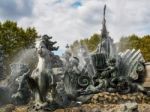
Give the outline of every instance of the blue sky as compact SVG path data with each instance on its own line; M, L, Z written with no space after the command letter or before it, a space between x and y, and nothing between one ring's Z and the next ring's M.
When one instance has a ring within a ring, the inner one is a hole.
M39 34L48 34L54 37L52 39L57 41L61 49L56 53L61 54L65 49L66 44L71 44L74 40L86 38L90 36L94 33L100 33L101 27L103 7L105 3L107 6L106 17L107 23L107 27L109 34L114 40L114 41L118 41L122 36L127 36L132 34L143 35L150 34L150 13L149 8L150 4L150 0L0 0L0 21L11 20L17 21L19 26L21 26L24 28L31 26L36 28Z
M82 3L79 1L75 1L74 4L73 2L71 6L74 8L77 8L82 6Z

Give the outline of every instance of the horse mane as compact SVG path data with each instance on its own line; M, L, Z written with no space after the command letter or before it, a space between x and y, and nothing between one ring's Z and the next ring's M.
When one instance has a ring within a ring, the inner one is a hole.
M52 37L50 37L47 35L42 35L44 36L39 36L41 37L37 38L35 43L36 49L42 42L44 44L46 48L50 51L54 51L58 50L59 47L58 46L56 47L53 46L58 42L54 41L54 42L49 39L52 39Z

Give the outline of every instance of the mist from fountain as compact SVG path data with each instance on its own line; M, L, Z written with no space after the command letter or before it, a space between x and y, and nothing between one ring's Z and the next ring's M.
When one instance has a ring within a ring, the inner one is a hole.
M30 64L35 63L37 62L37 57L36 53L35 48L30 48L32 49L24 49L22 50L18 53L17 54L13 59L12 63L10 64L21 63L28 65L32 65Z
M30 48L28 49L24 49L20 51L11 59L12 61L10 63L10 71L5 80L2 80L0 83L0 90L1 90L0 94L4 94L7 93L4 97L6 98L3 98L8 100L5 102L10 102L11 98L11 95L15 93L17 91L19 84L19 83L21 76L29 70L29 68L32 70L36 64L37 62L37 58L35 54L35 50L34 48ZM2 105L5 101L0 98L3 101L1 102L0 103L2 103ZM7 70L9 70L8 68Z
M80 47L78 53L78 57L80 61L79 65L79 69L82 70L85 68L86 65L87 71L87 72L90 78L93 78L95 76L96 72L95 68L94 67L90 52L88 50L86 46L87 45L80 45Z

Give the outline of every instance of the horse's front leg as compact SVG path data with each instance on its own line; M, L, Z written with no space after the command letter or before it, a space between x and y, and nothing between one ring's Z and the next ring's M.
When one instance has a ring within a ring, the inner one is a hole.
M32 92L35 100L35 102L39 102L41 98L40 99L40 94L38 80L39 80L38 76L38 72L36 68L32 73L30 77L29 75L27 78L27 81Z
M40 103L41 101L41 96L38 89L35 89L34 92L35 102L38 103L36 102Z
M38 110L46 106L47 104L46 99L45 101L46 96L43 92L45 91L42 89L40 89L46 87L41 83L43 80L43 84L45 82L40 76L40 74L36 72L33 72L36 74L32 74L31 77L30 79L29 77L30 82L29 80L31 87L31 89L33 93L35 99L34 102L33 109Z
M55 102L56 100L57 95L56 84L52 84L54 85L51 85L51 92L52 98L52 102Z
M46 99L47 95L49 86L48 77L45 73L41 73L38 78L38 83L40 98L41 102L45 102L48 100Z

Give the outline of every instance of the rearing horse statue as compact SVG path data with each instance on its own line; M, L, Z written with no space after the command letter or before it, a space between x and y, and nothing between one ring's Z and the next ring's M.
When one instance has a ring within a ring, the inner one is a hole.
M56 50L59 48L57 47L53 47L53 45L57 42L53 42L49 40L53 37L50 37L46 35L43 35L45 36L41 36L43 37L39 39L36 43L36 49L38 57L38 62L37 67L33 70L32 75L27 78L32 91L34 93L35 101L38 102L43 103L47 101L46 97L49 89L53 90L55 87L55 85L52 70L51 57L50 55L51 51Z

